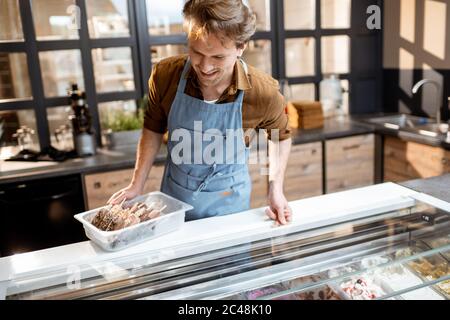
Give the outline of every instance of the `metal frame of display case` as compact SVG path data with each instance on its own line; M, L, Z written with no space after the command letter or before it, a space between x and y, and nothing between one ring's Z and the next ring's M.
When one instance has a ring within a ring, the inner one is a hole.
M100 122L97 103L125 100L137 100L147 93L147 84L151 69L150 47L154 45L177 44L186 44L186 37L182 34L154 36L148 34L146 0L127 0L130 36L121 38L90 39L87 22L86 0L75 0L81 11L81 27L78 40L37 41L31 8L31 0L19 0L24 37L24 41L19 41L0 43L0 52L15 53L26 53L29 70L32 93L32 99L13 99L0 101L0 111L31 109L35 112L37 131L41 148L50 146L50 135L47 117L47 108L69 105L66 97L45 98L38 52L55 50L72 49L80 50L87 102L90 106L95 130L100 134ZM319 97L318 84L322 78L320 53L321 49L320 37L326 35L349 35L351 39L351 68L350 73L341 77L349 80L353 99L350 103L350 113L357 113L379 111L381 106L382 66L382 36L380 30L370 31L364 29L366 16L364 9L371 4L378 4L382 9L382 0L351 0L351 28L343 30L325 30L320 28L320 0L316 0L316 30L300 31L284 31L283 1L270 0L270 31L259 31L254 35L253 40L271 40L272 76L277 79L285 78L285 52L284 41L288 38L308 36L316 38L315 67L315 76L288 79L290 84L315 83L316 98ZM98 93L96 89L91 49L109 47L131 47L135 87L134 91ZM366 56L370 53L374 59L364 68L353 62L357 56ZM373 99L366 99L367 94L372 94L375 85L377 94ZM101 135L97 134L98 143L101 144ZM374 45L366 48L367 41ZM362 69L371 69L367 73ZM367 107L371 102L373 106Z
M14 280L10 287L7 299L230 299L244 292L314 276L316 279L296 283L284 291L264 295L260 299L276 299L285 296L309 291L326 286L339 291L339 283L382 269L404 266L419 259L437 257L442 260L450 251L450 243L437 247L429 247L423 239L450 235L450 216L448 211L420 201L413 196L387 206L370 209L358 214L352 214L332 222L312 228L301 228L292 230L288 233L281 232L258 237L241 235L238 242L221 239L228 245L196 253L191 251L189 255L153 262L146 253L109 260L112 273L89 264L79 269L79 278L83 279L79 288L70 288L67 284L67 269L63 265L59 276L56 270L33 274ZM380 299L395 298L418 289L428 288L443 298L449 298L433 286L450 278L450 273L435 279L421 278L422 283L387 292ZM359 268L331 275L330 270L339 270L359 263ZM397 256L397 252L407 248L420 248L418 252ZM361 264L364 259L379 259L367 265ZM391 257L382 261L379 257Z

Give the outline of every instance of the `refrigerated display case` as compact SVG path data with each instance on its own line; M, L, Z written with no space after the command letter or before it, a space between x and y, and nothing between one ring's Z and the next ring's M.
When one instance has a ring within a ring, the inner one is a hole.
M450 216L448 211L432 204L423 202L412 194L382 201L375 201L359 211L347 212L336 218L329 213L320 223L308 224L304 221L289 228L272 228L273 232L262 232L232 233L219 236L214 240L190 242L161 250L155 255L141 251L105 259L100 263L81 263L77 266L69 265L12 277L6 288L5 299L163 299L290 300L316 299L325 300L374 299L421 299L446 300L450 293L450 272L449 265L450 241ZM300 203L320 203L326 207L328 199L337 199L330 195L318 197L316 202L307 200ZM358 201L354 191L345 191L346 195ZM371 194L372 187L368 187L366 194Z

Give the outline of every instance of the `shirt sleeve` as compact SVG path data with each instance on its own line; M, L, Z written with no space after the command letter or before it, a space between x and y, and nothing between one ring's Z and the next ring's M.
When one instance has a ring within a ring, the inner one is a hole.
M158 85L158 78L159 74L158 69L158 63L153 68L148 84L149 88L148 98L148 104L144 116L144 128L152 131L157 133L164 134L167 130L167 116L165 111L161 103L161 99L159 94L161 91Z
M268 138L272 140L272 136L275 132L272 130L278 130L279 139L280 141L288 139L291 137L291 130L289 126L288 116L287 111L287 106L286 102L284 98L278 90L276 90L276 94L272 95L271 99L269 99L268 106L265 116L262 122L261 127L267 130Z

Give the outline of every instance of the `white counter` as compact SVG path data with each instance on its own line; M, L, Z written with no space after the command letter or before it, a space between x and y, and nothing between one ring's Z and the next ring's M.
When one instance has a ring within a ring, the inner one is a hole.
M48 273L62 273L85 266L95 270L101 275L110 271L115 266L108 261L125 261L131 257L134 264L138 261L145 263L153 263L198 253L213 249L228 247L234 244L257 240L291 232L313 228L360 217L368 216L387 211L414 205L414 197L433 201L434 198L429 197L412 190L393 183L386 183L372 186L290 202L293 213L293 223L280 227L274 227L273 222L267 219L263 208L255 209L231 215L188 222L178 231L118 252L105 252L90 241L84 242L1 258L0 259L0 295L2 287L9 286L17 280L21 280ZM440 202L444 206L449 204Z

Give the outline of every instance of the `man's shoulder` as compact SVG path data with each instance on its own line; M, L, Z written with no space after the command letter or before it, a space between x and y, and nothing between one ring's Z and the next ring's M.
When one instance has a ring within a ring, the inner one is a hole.
M254 67L249 65L248 68L248 74L252 89L249 90L249 94L252 96L257 96L259 100L273 101L279 99L279 85L278 81L268 74Z
M279 90L279 85L278 81L268 74L250 65L248 67L248 72L251 84L254 89L259 92L267 92L267 94L272 94Z

